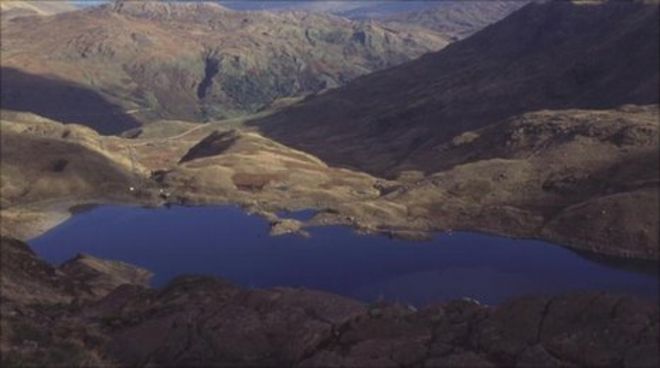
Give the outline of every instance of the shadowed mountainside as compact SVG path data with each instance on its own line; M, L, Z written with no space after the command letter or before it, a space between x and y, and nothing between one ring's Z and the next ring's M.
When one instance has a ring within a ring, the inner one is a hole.
M0 108L10 110L29 112L57 121L87 125L103 134L116 134L139 126L140 122L117 105L107 101L105 97L97 91L89 87L61 79L27 73L17 69L2 66L0 73L2 80L2 86L0 90Z
M544 109L565 109L570 108L603 109L628 104L653 104L658 102L658 4L613 2L583 5L567 2L551 2L543 4L529 4L508 17L465 40L457 42L438 52L394 68L360 78L349 85L311 98L274 116L255 122L265 133L283 143L308 151L333 164L351 166L379 174L394 175L404 167L432 172L444 166L443 157L432 149L468 131L483 127L522 113Z
M462 41L412 62L354 80L351 84L310 98L274 115L250 122L271 139L314 155L333 166L347 167L406 183L385 197L407 207L407 217L430 219L438 228L479 229L548 239L601 253L654 258L658 256L658 111L659 54L658 3L616 2L598 3L549 2L529 4L503 20Z

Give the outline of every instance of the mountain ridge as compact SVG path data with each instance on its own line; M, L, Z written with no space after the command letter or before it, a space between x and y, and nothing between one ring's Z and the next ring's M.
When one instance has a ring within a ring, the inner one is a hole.
M416 159L410 158L465 131L491 124L508 116L539 109L586 108L608 108L629 103L648 104L658 102L658 48L644 43L657 38L658 7L631 3L614 3L585 7L564 3L529 4L502 21L462 41L457 42L438 52L426 55L417 60L360 78L349 85L310 99L279 114L253 123L284 143L299 147L312 146L325 137L341 136L345 146L336 150L346 153L334 162L379 172L396 170L396 166L406 160L413 167ZM376 150L383 155L393 154L388 166L370 167L369 160ZM338 116L320 114L320 108L341 112ZM374 143L361 147L372 152L362 154L358 139ZM317 152L323 158L330 159L334 145L328 145L329 153ZM544 26L554 16L557 25L549 31ZM614 25L603 20L613 16ZM528 29L524 34L518 29Z
M413 24L445 34L455 39L461 39L466 37L494 22L502 19L514 11L524 6L528 1L471 1L467 2L445 1L436 6L414 11L407 11L387 16L381 19L386 23L394 25L399 24Z
M200 121L232 117L263 109L280 98L299 96L340 85L360 75L400 63L447 44L448 40L435 32L413 28L406 30L391 30L373 21L357 22L334 16L293 12L273 14L264 12L237 12L213 3L174 3L128 2L92 7L48 17L25 17L2 23L3 68L13 68L22 73L65 83L73 83L124 111L133 111L132 118L139 122L147 122L162 118L170 118ZM64 112L75 109L75 102L60 95L41 91L19 84L5 84L2 90L4 101L16 101L15 95L24 96L23 101L46 100L69 107ZM70 122L93 124L95 116L88 115ZM72 118L60 114L50 117L67 122ZM11 110L17 107L3 102L2 108Z

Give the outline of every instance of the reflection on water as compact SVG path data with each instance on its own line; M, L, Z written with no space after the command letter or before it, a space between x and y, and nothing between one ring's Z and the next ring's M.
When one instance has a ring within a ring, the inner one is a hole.
M154 272L153 285L160 286L179 274L208 274L220 276L247 287L291 286L325 290L370 302L380 299L405 302L418 305L460 297L471 297L488 304L499 303L513 296L528 294L552 294L576 290L595 289L634 294L657 300L657 273L640 272L590 260L565 248L538 241L514 239L466 232L439 235L428 241L420 242L357 234L349 228L339 226L311 228L311 238L288 235L270 238L266 221L259 217L247 215L236 207L179 207L150 209L118 206L100 206L76 215L68 221L29 243L46 260L57 263L68 259L81 252L104 258L120 260L142 266Z

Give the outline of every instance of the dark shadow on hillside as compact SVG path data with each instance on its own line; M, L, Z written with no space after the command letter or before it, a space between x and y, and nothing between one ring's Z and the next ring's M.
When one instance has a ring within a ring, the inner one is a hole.
M81 85L64 80L26 73L13 68L1 67L0 72L1 86L0 105L2 109L30 112L47 118L65 123L74 123L87 126L103 134L116 134L141 125L139 121L130 115L126 114L120 107L109 102L98 93Z
M657 262L652 260L620 258L596 253L584 250L566 247L570 251L590 261L597 263L606 267L613 268L624 271L633 272L644 275L658 276L659 274Z
M359 78L342 87L308 98L303 102L266 117L247 122L248 126L256 127L265 135L283 144L313 154L333 166L356 168L380 176L392 177L404 170L436 171L443 166L442 158L434 149L469 131L476 130L528 112L543 110L588 109L610 109L629 104L642 105L657 104L659 100L658 87L658 7L637 3L614 2L591 6L582 6L567 2L529 4L501 21L464 40L405 64Z

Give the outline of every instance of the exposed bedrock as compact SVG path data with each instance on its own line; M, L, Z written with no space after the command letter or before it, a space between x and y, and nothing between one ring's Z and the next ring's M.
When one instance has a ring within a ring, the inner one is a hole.
M1 343L3 366L38 365L56 361L64 366L215 366L386 367L601 366L658 366L658 308L652 303L635 298L598 293L573 294L554 297L533 297L519 298L498 306L486 306L468 298L430 306L420 310L396 304L366 304L324 292L291 288L243 289L219 279L190 276L180 277L161 289L151 289L143 285L147 272L128 265L82 257L55 268L40 260L20 241L2 238L2 315L3 331ZM124 284L107 293L108 282L91 294L89 287L99 280L115 280ZM27 299L26 292L12 292L12 284L28 285L38 293Z

